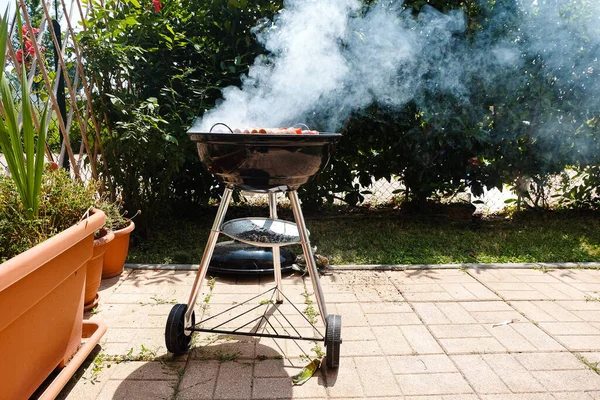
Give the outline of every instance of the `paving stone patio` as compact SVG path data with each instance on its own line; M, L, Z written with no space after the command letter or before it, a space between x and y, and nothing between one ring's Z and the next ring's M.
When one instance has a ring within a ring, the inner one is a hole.
M102 282L99 306L89 319L102 319L109 327L100 345L60 395L60 399L387 399L425 400L444 399L557 399L600 399L600 375L596 372L600 358L600 270L552 269L435 269L396 271L367 271L335 272L321 277L329 313L341 314L343 327L340 366L338 370L321 371L302 386L292 386L291 379L307 362L303 355L315 356L313 342L200 333L195 336L192 350L184 356L174 357L165 351L164 327L173 302L186 303L196 274L192 271L128 270L120 277ZM212 290L205 281L196 309L196 316L212 316L261 293L274 286L272 278L236 278L217 277ZM314 299L309 278L295 274L284 277L284 294L302 310ZM302 315L290 315L289 321L273 315L277 328L290 331L292 325L305 335L314 330ZM293 308L284 303L282 310L293 314Z

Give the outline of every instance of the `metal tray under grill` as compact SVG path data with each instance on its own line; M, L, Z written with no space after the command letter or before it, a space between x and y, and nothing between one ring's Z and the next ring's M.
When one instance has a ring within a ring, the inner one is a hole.
M282 246L300 243L300 239L298 229L296 224L285 220L266 218L243 218L227 221L221 227L221 232L233 239L256 246L267 247L271 247Z

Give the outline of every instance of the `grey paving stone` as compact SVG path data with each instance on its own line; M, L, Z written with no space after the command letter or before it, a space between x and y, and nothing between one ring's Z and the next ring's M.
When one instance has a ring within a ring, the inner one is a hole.
M457 369L452 361L446 354L442 355L394 356L386 357L394 374L407 374L430 373L440 373L457 372Z
M545 389L535 378L532 374L528 371L510 354L487 354L482 357L491 368L498 376L512 391L517 393L532 392L538 392L545 391Z
M576 369L574 370L582 369L582 363L570 352L554 352L552 353L526 353L514 354L514 356L518 362L530 371L559 370L569 370Z
M123 380L178 380L178 373L183 373L185 366L185 362L170 362L148 361L131 361L127 362L115 363L110 367L113 368L113 373L110 379Z
M484 400L555 400L554 396L550 393L544 392L539 393L529 393L507 394L487 394L480 396Z
M488 353L502 353L507 352L505 348L497 339L490 337L478 337L476 338L461 338L439 339L440 344L443 346L447 354L465 354Z
M220 366L217 378L216 386L213 399L248 399L252 397L253 363L237 362L223 362Z
M552 335L600 335L600 330L596 328L590 324L586 322L542 322L539 326Z
M460 373L428 373L424 374L411 374L395 375L403 394L408 395L448 395L473 393L473 391L467 382Z
M366 397L383 396L393 396L401 393L385 357L357 357L354 360L359 372L359 378L361 381L364 393Z
M351 327L343 326L342 338L345 344L346 342L353 341L376 340L376 338L371 327Z
M329 398L350 398L355 397L362 398L364 394L362 384L359 376L363 369L359 370L355 362L354 358L348 358L341 361L340 368L327 374L326 380L327 384L327 393Z
M380 346L382 353L379 354L392 355L413 354L413 349L404 336L399 326L383 326L381 327L374 327L372 330Z
M464 339L465 338L471 338L492 337L492 334L486 330L485 326L478 324L474 324L452 325L448 324L446 325L431 325L429 328L433 333L435 337L439 339L458 338Z
M186 400L203 399L212 399L216 384L218 372L220 365L217 361L198 361L190 360L187 365L179 387L178 399Z
M136 355L143 345L156 355L156 361L122 363L99 371L95 385L90 384L89 377L70 385L58 399L172 399L177 387L177 399L289 399L293 398L328 399L492 400L600 399L600 378L569 351L579 352L591 365L600 361L600 301L587 301L581 296L600 293L600 271L560 270L547 272L522 269L470 270L467 275L462 270L440 270L336 272L322 279L329 312L341 314L343 325L340 369L319 372L303 386L293 387L290 378L307 363L298 357L305 351L310 354L314 343L303 341L297 344L290 340L243 337L238 338L197 335L197 347L184 357L174 358L164 350L164 325L173 301L183 302L188 298L195 275L194 271L134 271L103 285L101 292L105 297L93 319L103 319L110 327L102 342L102 353L110 355L124 355L132 348ZM273 286L273 277L218 279L207 311L211 314ZM304 282L312 292L309 278L294 275L284 278L284 291L303 305ZM529 298L534 300L502 301L480 281L510 298ZM303 328L301 316L290 316L290 322L305 334L310 328ZM492 327L497 323L509 320L513 323ZM84 374L91 375L89 363Z
M133 400L166 400L172 397L174 390L174 382L165 381L129 380L109 380L103 388L97 398L99 400L128 399Z
M600 390L600 376L587 369L579 369L581 370L555 371L533 371L532 373L550 392L569 391L585 391Z
M511 392L509 388L487 363L484 359L482 355L457 355L451 357L468 381L478 393L484 394L489 393L509 393Z
M558 335L555 337L571 351L600 351L600 335L570 335L566 336Z
M410 345L414 352L418 354L437 354L444 353L437 342L429 332L425 326L412 325L410 326L401 326L400 329L404 337Z
M415 303L414 306L416 312L422 319L426 324L448 324L451 322L446 315L438 308L437 304L433 303Z
M452 324L464 324L475 323L476 321L460 304L454 303L438 303L437 306L440 310L448 319Z

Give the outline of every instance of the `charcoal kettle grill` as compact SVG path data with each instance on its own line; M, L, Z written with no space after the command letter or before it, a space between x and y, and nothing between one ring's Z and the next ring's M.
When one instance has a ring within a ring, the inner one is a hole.
M189 350L194 332L203 332L314 341L324 341L327 368L337 368L339 364L341 337L341 316L328 314L318 272L296 189L307 182L327 164L335 145L342 136L338 133L302 134L243 134L203 132L193 127L188 132L192 141L196 143L199 156L204 166L226 185L187 304L178 304L173 307L168 317L165 333L166 349L175 354L183 354ZM194 309L218 239L221 233L239 242L272 249L275 287L261 294L196 323ZM280 259L280 246L301 244L321 319L325 327L325 334L320 333L313 323L283 293ZM225 216L235 188L268 195L269 218L254 217L234 219L225 222ZM285 299L319 334L304 335L290 323L288 317L281 315L292 328L281 333L268 320ZM271 295L270 300L252 307L241 314L215 326L207 326L219 315L245 305L253 305L260 296ZM277 196L282 193L287 194L291 203L295 223L277 218ZM226 324L237 318L253 312L259 315L235 329L225 329ZM273 329L266 332L257 328L269 325ZM266 306L263 313L255 311L259 306Z

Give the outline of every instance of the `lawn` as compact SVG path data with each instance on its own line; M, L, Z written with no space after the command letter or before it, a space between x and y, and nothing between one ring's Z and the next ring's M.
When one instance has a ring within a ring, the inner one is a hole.
M323 212L305 212L307 226L311 233L311 244L318 247L317 253L328 257L331 264L411 264L479 262L483 263L522 262L573 262L600 261L600 213L568 211L552 212L523 212L510 218L494 217L474 221L468 212L459 212L444 210L435 214L425 215L409 214L393 209L372 211L366 210L352 211L336 209ZM155 227L149 239L136 238L127 261L141 263L199 263L214 217L215 209L208 209L202 216L155 221ZM228 213L227 219L249 216L267 216L267 208L245 207L232 207ZM289 210L282 209L279 216L285 219L292 219Z

